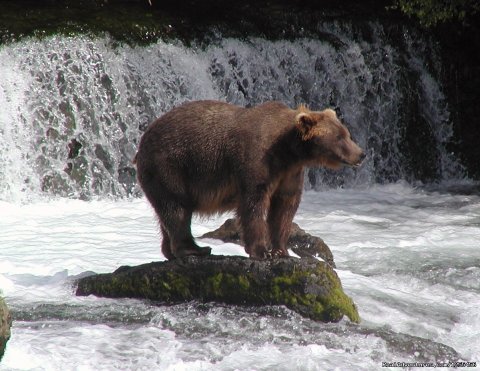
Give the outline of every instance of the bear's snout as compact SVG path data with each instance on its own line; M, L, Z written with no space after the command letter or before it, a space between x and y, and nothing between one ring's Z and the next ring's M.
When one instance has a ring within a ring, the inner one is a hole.
M357 167L358 167L362 165L363 162L366 157L366 154L362 151L358 158L358 161L352 166Z
M355 167L360 167L366 157L365 153L352 139L345 141L346 145L342 149L342 153L340 157L343 161L342 160L343 164L348 166Z
M343 165L356 168L361 166L366 156L363 152L357 157L352 159L352 158L347 160L343 159L340 161L344 164Z

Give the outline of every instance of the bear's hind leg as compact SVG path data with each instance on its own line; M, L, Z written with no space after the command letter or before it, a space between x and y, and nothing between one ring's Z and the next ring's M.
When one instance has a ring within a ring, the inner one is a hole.
M170 237L170 247L172 255L176 258L179 258L187 256L205 256L211 254L211 247L201 247L196 244L191 233L191 224L192 212L187 210L179 205L170 206L168 215L162 218L163 225L168 232Z
M171 260L175 259L175 257L172 252L171 247L171 243L170 238L166 229L162 226L161 225L161 230L163 238L162 241L161 250L163 255L164 255L167 260Z
M172 194L167 191L162 186L160 182L149 182L142 185L144 192L155 211L159 219L163 238L161 249L164 256L169 260L190 255L202 256L211 254L211 248L207 247L200 247L196 245L191 234L191 229L190 225L191 221L192 213L180 205L175 199Z

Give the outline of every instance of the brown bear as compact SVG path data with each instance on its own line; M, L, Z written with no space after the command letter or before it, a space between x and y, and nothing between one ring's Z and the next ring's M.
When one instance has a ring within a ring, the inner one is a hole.
M193 212L208 215L234 210L241 221L246 252L253 258L281 257L288 256L286 246L292 221L300 202L306 166L323 166L335 169L343 165L359 166L365 156L361 148L353 142L348 131L331 109L315 112L301 106L294 110L279 102L268 102L249 109L218 101L205 100L186 103L168 112L150 124L141 139L135 159L139 182L146 196L158 215L163 236L162 251L167 260L192 255L208 255L212 250L208 247L198 247L191 234L191 220Z

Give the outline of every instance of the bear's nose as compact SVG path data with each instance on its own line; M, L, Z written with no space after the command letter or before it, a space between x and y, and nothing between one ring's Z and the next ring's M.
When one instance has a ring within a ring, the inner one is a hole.
M366 154L363 152L359 155L359 159L358 162L353 166L358 167L362 164L362 163L365 158L366 158Z

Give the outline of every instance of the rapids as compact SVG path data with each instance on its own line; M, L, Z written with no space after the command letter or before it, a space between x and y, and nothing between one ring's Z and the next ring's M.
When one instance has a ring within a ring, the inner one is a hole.
M405 183L365 188L306 193L295 220L310 233L321 236L332 249L344 290L358 305L362 322L358 327L344 320L338 324L322 324L303 318L283 307L254 308L192 303L160 308L149 302L78 297L73 295L72 280L88 271L109 272L121 265L134 265L161 259L157 226L152 210L144 199L86 201L62 199L21 205L1 203L0 238L2 258L0 262L0 284L15 318L11 339L0 370L95 370L99 369L220 370L271 370L380 369L383 362L409 362L478 361L480 357L480 260L479 256L480 196L416 189ZM199 240L201 244L213 246L213 254L244 254L242 247L213 240ZM207 220L194 220L193 231L196 237L220 225L225 217Z

